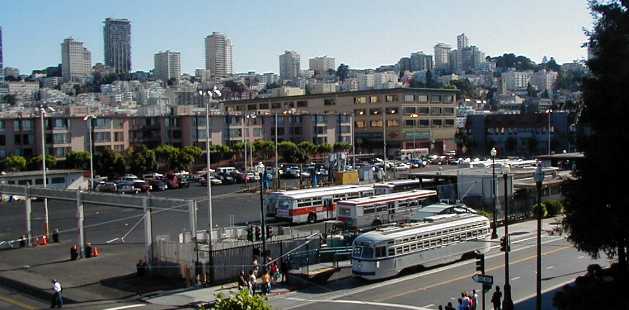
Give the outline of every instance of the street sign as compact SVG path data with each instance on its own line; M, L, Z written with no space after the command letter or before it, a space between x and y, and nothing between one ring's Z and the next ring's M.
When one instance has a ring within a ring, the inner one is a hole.
M493 283L493 276L489 275L487 275L475 274L474 276L473 274L472 280L478 283L480 283L491 286Z

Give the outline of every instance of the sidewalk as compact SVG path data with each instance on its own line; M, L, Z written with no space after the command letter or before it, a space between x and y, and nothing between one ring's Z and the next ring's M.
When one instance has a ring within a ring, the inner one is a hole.
M201 304L212 303L216 300L216 296L220 293L226 296L239 293L237 283L229 283L227 284L205 288L195 288L178 290L164 293L154 297L142 298L143 301L154 305L174 307L179 307L192 306ZM294 290L294 288L279 283L272 286L271 294L268 297L283 295L288 293Z
M73 261L69 260L69 252L70 244L61 243L33 248L23 248L0 251L0 285L11 287L40 298L47 299L51 296L50 284L52 279L56 279L62 283L64 298L68 303L80 303L116 299L123 299L130 298L149 291L177 289L177 283L157 278L137 278L135 265L139 259L143 257L144 249L142 245L133 244L113 245L97 245L103 254L98 257Z

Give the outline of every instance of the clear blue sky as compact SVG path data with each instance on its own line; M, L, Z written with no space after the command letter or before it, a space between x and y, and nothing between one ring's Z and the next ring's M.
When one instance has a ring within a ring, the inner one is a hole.
M204 68L204 37L214 31L223 32L232 39L234 72L278 72L278 56L286 49L296 50L301 55L302 67L307 67L307 58L325 55L335 57L337 64L346 63L352 68L370 68L385 64L393 64L401 57L419 49L433 55L433 46L440 41L456 47L456 35L465 32L471 43L492 56L509 52L526 55L536 62L540 62L543 56L553 56L561 63L586 56L586 51L579 46L586 41L582 28L591 28L592 20L585 0L530 0L526 1L502 0L398 0L394 1L336 0L307 1L277 0L231 0L227 1L195 0L172 1L158 0L145 1L123 0L94 1L88 0L9 0L2 3L0 13L0 25L3 29L4 65L18 68L25 73L61 62L60 44L64 38L71 36L84 43L92 53L92 63L103 62L102 21L107 17L131 19L132 25L132 70L150 70L153 66L153 53L167 49L181 51L182 71L192 73L195 68Z

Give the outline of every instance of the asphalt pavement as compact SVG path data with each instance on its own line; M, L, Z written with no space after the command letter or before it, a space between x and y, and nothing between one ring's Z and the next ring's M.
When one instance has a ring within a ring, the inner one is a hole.
M0 287L0 310L19 309L29 310L34 309L40 309L44 308L49 307L48 301L36 299L31 296L23 294L15 290L2 287Z

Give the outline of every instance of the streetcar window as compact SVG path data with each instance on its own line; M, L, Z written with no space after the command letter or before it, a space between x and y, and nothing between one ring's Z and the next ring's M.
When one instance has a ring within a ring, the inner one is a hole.
M394 256L395 254L395 249L393 248L389 248L388 251L388 255L390 256Z
M373 258L373 248L365 246L366 247L362 247L362 253L361 257L364 258Z
M385 247L383 246L379 246L381 247L376 247L375 251L376 253L376 257L385 257L386 255Z

